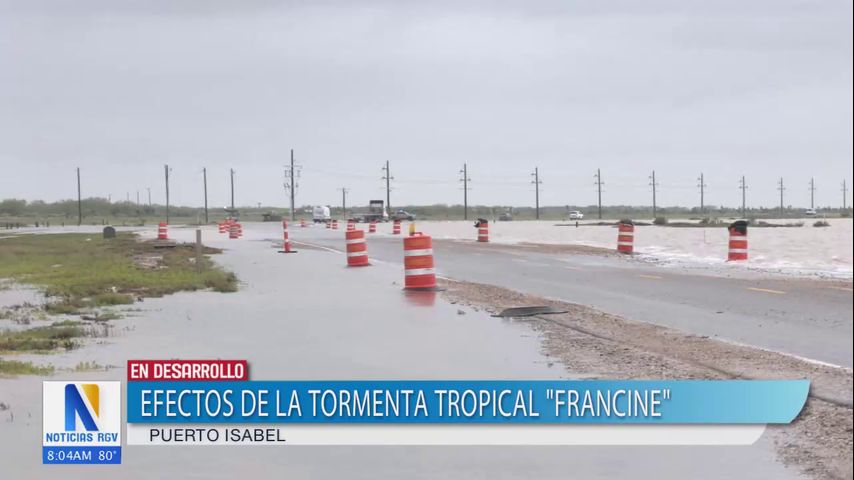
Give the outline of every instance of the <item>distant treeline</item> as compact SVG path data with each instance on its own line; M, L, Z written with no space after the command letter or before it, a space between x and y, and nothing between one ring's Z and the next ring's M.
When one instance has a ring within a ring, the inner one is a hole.
M105 222L132 223L154 222L164 219L166 214L166 206L156 204L150 205L124 201L112 202L104 198L87 198L82 201L83 224L96 224ZM27 223L41 222L76 223L78 216L78 204L76 200L67 200L52 202L5 199L0 202L0 220ZM732 218L741 217L741 209L722 206L708 206L702 211L697 207L663 207L657 209L656 216L674 218ZM441 220L459 220L464 218L462 205L435 204L431 205L417 205L393 206L392 211L403 209L422 219ZM468 219L480 218L496 219L503 214L508 214L515 220L527 220L536 218L534 207L483 206L477 205L468 207ZM540 220L567 220L570 211L577 210L583 212L586 221L598 219L598 207L594 205L581 206L568 205L564 206L545 206L540 208ZM635 219L653 219L652 206L602 206L602 219L630 218ZM289 216L289 209L275 206L237 207L241 217L248 220L276 219ZM760 208L747 208L745 218L804 218L804 209L789 207L783 210L782 216L779 208ZM169 217L184 222L204 222L204 209L200 207L170 206ZM851 215L851 208L820 208L817 215L827 217L847 217ZM228 216L228 212L219 207L208 209L208 222L215 222ZM350 217L367 210L367 206L354 206L347 209L346 216ZM297 211L297 217L310 218L312 206L302 206ZM341 218L345 216L340 207L332 207L332 215Z

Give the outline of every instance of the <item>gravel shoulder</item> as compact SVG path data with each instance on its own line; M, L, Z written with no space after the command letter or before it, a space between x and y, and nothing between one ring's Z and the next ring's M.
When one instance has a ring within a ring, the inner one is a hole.
M526 324L542 336L544 353L567 366L570 371L581 373L585 378L740 379L810 379L812 383L810 396L800 417L790 425L768 427L774 438L778 456L783 463L812 478L829 479L851 479L852 475L852 370L817 363L778 353L689 334L670 328L630 320L601 312L586 306L543 298L489 285L443 280L444 295L449 301L494 313L506 307L542 305L552 306L569 313L518 318L509 321Z

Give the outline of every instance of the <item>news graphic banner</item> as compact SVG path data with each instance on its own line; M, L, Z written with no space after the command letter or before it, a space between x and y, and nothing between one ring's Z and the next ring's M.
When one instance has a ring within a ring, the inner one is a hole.
M753 443L761 434L765 424L789 424L800 413L809 392L809 380L714 381L692 380L489 381L485 380L375 381L249 381L246 361L128 361L127 403L128 444L423 444L646 444L682 444L674 436L687 438L687 444L726 444Z

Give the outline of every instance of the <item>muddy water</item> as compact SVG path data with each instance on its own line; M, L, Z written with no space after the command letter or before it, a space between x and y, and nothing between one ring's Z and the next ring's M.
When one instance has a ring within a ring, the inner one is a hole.
M427 296L410 297L401 291L401 267L380 262L369 268L347 269L342 254L308 249L293 255L276 254L270 242L272 229L248 230L242 240L228 241L206 229L206 243L229 248L217 260L237 273L243 283L240 292L232 294L206 292L177 294L135 305L143 310L115 323L112 336L80 350L51 358L64 366L86 360L120 367L106 372L58 374L57 378L92 379L123 379L126 373L123 366L128 358L245 358L251 360L250 375L256 379L406 379L471 378L549 379L573 377L572 371L540 354L540 339L525 327ZM124 467L59 467L66 478L139 478L175 478L175 472L192 472L197 478L229 478L276 473L279 477L348 478L620 478L790 478L793 474L776 463L768 435L751 447L264 447L124 447ZM12 407L0 413L0 459L4 478L40 478L58 470L40 466L41 379L26 377L0 381L0 400ZM189 240L194 233L189 229L171 229L171 236Z

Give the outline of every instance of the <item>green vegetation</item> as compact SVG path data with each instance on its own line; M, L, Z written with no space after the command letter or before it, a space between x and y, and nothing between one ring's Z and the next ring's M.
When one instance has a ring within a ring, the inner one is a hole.
M79 346L74 339L85 335L86 331L79 322L63 321L46 326L36 327L23 330L12 330L0 331L0 352L14 352L27 351L46 352L58 349L70 350Z
M89 361L83 362L81 361L72 369L76 372L83 372L102 371L108 368L95 362L87 362Z
M37 200L7 199L0 201L0 226L59 225L77 225L78 212L77 200L66 200L50 203ZM143 225L165 220L165 205L138 203L134 201L111 201L105 198L87 198L82 200L83 225ZM664 206L657 209L657 213L670 218L699 218L710 216L726 219L742 218L741 208L706 204L704 211L697 207ZM390 210L404 209L415 214L422 220L463 220L462 204L404 205L393 204ZM478 218L497 219L501 213L510 212L515 220L532 220L536 218L534 206L481 205L469 205L468 218L473 221ZM582 210L587 221L598 219L598 205L553 205L540 207L540 219L548 221L566 220L570 210ZM290 209L276 206L238 206L237 210L242 221L246 222L266 219L274 221L289 217ZM622 218L643 219L653 219L652 206L612 205L602 205L602 219L615 220ZM805 209L788 206L782 212L776 207L747 208L744 216L750 218L803 218ZM204 208L171 205L170 210L170 224L195 224L204 223ZM851 217L851 208L822 207L817 210L824 217ZM215 223L225 218L230 214L221 208L211 208L208 213L209 223ZM311 218L312 206L305 205L298 208L297 217ZM353 205L347 209L346 217L367 210L366 206ZM346 215L339 206L331 205L332 216L341 218Z
M117 238L105 240L100 235L84 234L25 235L3 239L0 251L0 276L44 287L46 295L58 298L47 307L51 313L76 314L93 307L130 304L138 297L153 297L184 290L212 289L223 292L236 291L237 279L233 274L216 267L210 259L204 257L201 271L197 271L193 245L178 245L173 248L157 249L152 242L138 242L132 234L120 233ZM206 249L205 253L218 253L216 249Z
M25 362L13 360L8 360L0 359L0 376L29 375L49 375L54 372L54 368L51 366L37 366L30 362ZM5 404L0 404L1 407ZM1 411L5 408L0 408Z

